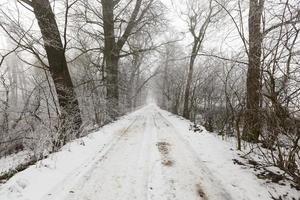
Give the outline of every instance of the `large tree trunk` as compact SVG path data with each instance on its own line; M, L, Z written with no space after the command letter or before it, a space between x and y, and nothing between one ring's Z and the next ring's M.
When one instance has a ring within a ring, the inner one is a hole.
M108 115L111 119L108 120L115 120L119 113L119 95L118 70L119 52L117 52L116 45L114 29L114 1L110 0L101 0L102 5L103 15L104 34L105 44L104 51L106 71L107 96L107 108Z
M149 4L141 13L139 17L138 15L142 4L142 0L137 0L134 8L132 12L126 28L125 28L123 33L121 37L116 41L114 28L114 7L120 1L106 0L101 0L103 17L104 40L105 40L104 52L106 68L107 76L106 74L107 94L107 111L110 118L109 120L114 120L120 115L119 100L119 78L118 66L120 57L120 53L123 47L130 36L133 30L136 26L143 18L143 16L150 7L154 0L152 0L147 3Z
M186 89L185 87L184 104L183 117L187 118L185 119L190 119L190 110L189 106L191 87L193 75L195 59L196 59L196 44L193 49L192 55L191 55L189 67L187 80Z
M106 84L107 84L106 88L107 88L106 103L108 115L110 118L110 120L114 120L120 115L119 110L119 86L118 61L119 61L118 57L112 56L111 55L111 59L106 59L106 73L107 71L106 78Z
M249 21L249 63L247 77L247 89L245 121L244 129L243 134L243 139L252 142L257 142L259 138L261 132L260 115L260 100L261 92L260 81L261 63L262 45L263 37L261 31L261 23L262 15L264 4L264 0L250 0Z
M65 135L67 131L73 130L76 134L77 137L79 137L79 130L82 124L78 100L77 100L73 85L68 68L65 56L65 51L61 40L59 31L54 14L51 8L49 0L32 0L32 6L40 28L44 42L44 46L46 51L50 69L50 72L53 79L57 94L61 113L60 119L62 123L61 124L61 132L59 137L61 143L60 145L65 143L69 135Z

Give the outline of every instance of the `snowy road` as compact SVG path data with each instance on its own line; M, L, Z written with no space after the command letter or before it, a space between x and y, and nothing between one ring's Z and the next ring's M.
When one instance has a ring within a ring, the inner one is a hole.
M110 125L105 126L101 130L67 145L59 152L18 174L11 179L7 183L0 187L0 199L10 200L136 200L245 200L270 199L270 189L261 183L255 175L242 167L233 164L232 159L239 157L229 144L221 140L213 134L207 132L195 133L189 130L189 122L181 119L153 105L149 105L133 113ZM282 191L286 190L283 186Z
M202 183L204 181L214 187L213 199L231 199L224 189L216 186L220 185L212 176L209 171L197 157L197 153L193 152L189 145L180 135L172 124L154 107L150 107L133 117L129 125L119 130L115 140L110 144L105 153L85 165L88 170L81 174L79 179L74 179L69 177L41 199L56 200L60 199L69 200L100 200L98 199L113 200L119 199L126 200L131 200L136 199L141 200L178 199L182 200L201 199L206 199L207 195ZM76 177L80 171L75 171L70 177Z

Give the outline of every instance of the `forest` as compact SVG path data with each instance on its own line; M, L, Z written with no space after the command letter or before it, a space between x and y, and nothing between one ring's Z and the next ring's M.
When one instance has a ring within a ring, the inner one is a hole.
M215 133L222 139L233 143L236 150L247 151L245 155L262 158L254 165L279 167L295 186L300 190L300 16L300 5L298 0L140 0L0 0L0 158L25 151L30 152L31 158L22 164L26 165L42 159L52 153L58 151L69 142L85 136L143 106L155 102L160 108L191 121L191 130L201 124L207 131Z

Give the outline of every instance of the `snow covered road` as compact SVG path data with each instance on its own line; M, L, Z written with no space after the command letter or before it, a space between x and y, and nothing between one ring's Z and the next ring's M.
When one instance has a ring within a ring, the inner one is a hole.
M203 178L207 177L207 172L201 166L202 164L195 154L180 137L176 130L166 118L165 119L156 107L150 107L142 112L133 117L128 127L124 127L119 133L118 138L105 153L86 165L90 167L79 179L75 181L69 178L52 190L45 196L41 199L55 200L59 199L70 200L84 200L82 199L96 200L100 199L111 200L121 199L124 200L143 199L147 200L186 199L206 199L207 195L203 188L201 174L206 174ZM213 195L214 199L231 199L224 189L219 187L214 187ZM212 186L220 185L213 178L204 181L209 181ZM212 177L210 173L208 177Z
M135 200L195 200L199 199L224 200L241 200L270 199L269 191L253 174L233 164L232 160L236 155L229 146L211 134L205 132L200 135L188 130L189 123L174 116L154 105L149 105L127 116L115 123L107 126L101 130L82 139L73 142L61 151L22 172L15 176L0 188L0 200L7 200Z

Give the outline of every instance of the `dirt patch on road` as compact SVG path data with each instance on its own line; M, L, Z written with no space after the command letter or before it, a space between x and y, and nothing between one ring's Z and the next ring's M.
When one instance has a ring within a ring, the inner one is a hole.
M197 184L196 187L197 194L202 198L200 199L207 200L207 197L202 188L200 184Z
M170 152L169 151L170 144L166 142L158 142L157 145L159 150L161 154L166 155Z
M172 161L169 157L170 147L171 145L169 143L165 142L158 142L157 145L159 151L162 155L162 161L161 163L165 166L172 166L174 165L174 161Z
M173 166L174 165L174 161L167 159L165 160L163 160L162 163L163 165L168 166Z

